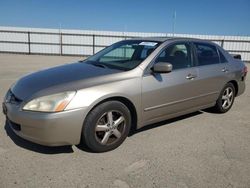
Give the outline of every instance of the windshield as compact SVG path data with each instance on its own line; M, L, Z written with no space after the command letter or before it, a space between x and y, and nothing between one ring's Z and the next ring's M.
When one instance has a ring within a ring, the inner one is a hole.
M87 63L91 64L105 68L105 67L110 68L124 70L130 70L136 67L151 54L160 44L159 42L150 41L138 40L126 40L114 44L106 48L94 55L87 59Z

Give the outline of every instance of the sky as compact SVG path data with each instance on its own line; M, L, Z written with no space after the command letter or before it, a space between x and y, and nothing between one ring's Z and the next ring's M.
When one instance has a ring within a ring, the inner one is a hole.
M227 35L245 35L250 36L250 0L0 0L0 26L36 27L41 28L79 29L117 31L152 32L172 33L174 27L175 33ZM173 26L175 21L175 27Z

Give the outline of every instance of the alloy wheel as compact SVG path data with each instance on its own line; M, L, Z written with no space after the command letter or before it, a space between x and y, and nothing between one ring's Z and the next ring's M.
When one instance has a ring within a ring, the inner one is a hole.
M98 119L98 120L95 127L95 137L98 142L103 145L110 145L118 141L121 137L125 130L126 125L126 121L122 113L118 111L110 111L105 113Z
M231 87L227 87L224 91L222 97L222 107L223 109L227 109L230 108L231 104L232 105L234 97L234 92L232 88Z

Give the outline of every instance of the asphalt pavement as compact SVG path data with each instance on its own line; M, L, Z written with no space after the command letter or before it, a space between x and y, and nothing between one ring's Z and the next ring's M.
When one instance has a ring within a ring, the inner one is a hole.
M15 135L6 124L4 115L0 113L0 188L53 187L89 187L147 188L156 187L185 188L201 188L206 187L214 188L218 187L227 188L237 187L250 188L250 73L246 81L247 85L246 92L241 96L237 97L231 110L225 114L216 114L203 111L197 112L177 118L148 126L136 132L125 140L121 146L113 151L98 154L89 152L84 146L46 147L31 143ZM2 100L9 87L19 78L26 74L45 68L76 61L83 58L79 57L51 56L0 54L0 99Z

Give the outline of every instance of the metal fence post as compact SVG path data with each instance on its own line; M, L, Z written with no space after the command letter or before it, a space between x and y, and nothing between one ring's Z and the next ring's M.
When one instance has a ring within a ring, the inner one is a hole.
M224 38L221 42L221 46L223 49L224 45Z
M63 55L63 49L62 38L62 34L61 31L59 35L61 36L59 36L60 38L60 55Z
M93 50L93 54L95 54L95 35L93 35L93 45L92 46Z
M28 53L31 54L31 50L30 39L30 32L28 32Z

